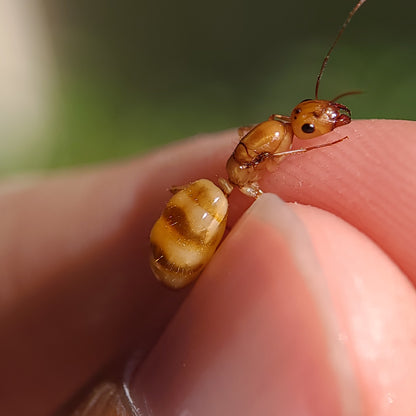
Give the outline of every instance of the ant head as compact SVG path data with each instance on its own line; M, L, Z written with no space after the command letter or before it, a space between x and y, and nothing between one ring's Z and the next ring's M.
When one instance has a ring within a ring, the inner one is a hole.
M351 123L351 112L347 107L341 104L330 101L322 100L317 100L307 99L298 104L291 113L291 124L295 135L301 139L311 139L325 134L332 131L337 127Z
M332 131L335 128L347 124L351 122L351 112L346 106L334 102L341 97L348 95L360 93L360 91L352 91L339 95L331 101L319 100L318 95L321 77L333 50L348 24L353 16L366 0L359 0L356 4L341 27L336 37L322 63L317 79L315 87L315 100L304 100L292 111L291 118L294 134L301 139L306 139L316 137Z

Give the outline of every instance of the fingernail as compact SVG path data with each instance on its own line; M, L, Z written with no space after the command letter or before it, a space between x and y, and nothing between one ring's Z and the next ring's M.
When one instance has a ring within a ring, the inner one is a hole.
M275 196L267 194L258 199L235 226L149 355L134 373L130 386L131 397L140 414L157 416L166 415L349 415L360 415L355 376L348 351L340 340L340 331L321 270L305 228L290 208Z

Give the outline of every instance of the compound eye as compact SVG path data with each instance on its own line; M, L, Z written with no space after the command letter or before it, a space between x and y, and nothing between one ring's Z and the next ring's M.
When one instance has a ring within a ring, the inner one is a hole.
M305 133L313 133L315 131L315 127L314 124L307 123L302 125L302 131Z

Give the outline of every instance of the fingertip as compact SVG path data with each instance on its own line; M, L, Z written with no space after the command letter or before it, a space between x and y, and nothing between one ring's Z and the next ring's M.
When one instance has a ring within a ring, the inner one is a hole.
M376 244L363 234L340 219L324 211L314 208L293 204L292 209L305 225L312 242L318 260L326 276L334 310L342 331L344 342L353 359L365 407L367 414L387 415L392 414L399 415L416 414L416 408L412 386L416 381L416 354L413 341L416 336L416 297L414 290L408 279L396 265Z
M416 244L416 223L413 218L416 207L416 135L415 122L402 120L354 120L348 125L338 128L327 137L314 139L315 144L331 141L348 135L349 140L320 150L286 158L276 171L264 178L264 189L277 194L287 201L296 201L306 205L312 205L330 212L343 219L364 233L377 243L405 272L411 281L415 282L416 258L413 254L413 248Z
M173 408L198 414L241 414L249 410L250 414L297 414L305 409L312 415L353 414L360 406L355 387L353 370L344 363L349 361L342 344L338 343L336 325L329 310L329 298L317 280L320 270L310 251L308 239L300 222L287 206L274 195L264 195L256 201L233 229L152 351L137 371L132 386L133 396L139 409L146 405L153 412L162 414ZM160 391L164 391L164 401L159 400Z

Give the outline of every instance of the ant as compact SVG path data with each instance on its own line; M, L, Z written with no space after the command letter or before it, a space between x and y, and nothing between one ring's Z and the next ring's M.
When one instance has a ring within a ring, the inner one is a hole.
M341 97L359 92L355 91L342 94L329 101L318 99L320 80L331 53L352 17L366 0L359 0L343 24L323 61L317 80L315 90L315 99L307 99L298 104L293 110L290 117L276 114L272 114L269 119L252 127L243 127L239 129L240 140L226 164L228 179L219 178L220 188L207 179L202 179L186 185L170 188L173 194L160 217L153 226L150 236L152 251L150 262L152 270L157 279L172 289L178 289L187 285L197 278L210 260L221 241L225 232L228 212L228 196L236 185L245 195L256 198L263 194L258 182L265 170L271 171L287 155L330 146L345 140L347 136L329 143L312 146L303 149L291 150L294 134L300 139L310 139L323 135L351 122L351 112L345 105L335 102Z
M339 98L349 95L359 93L359 91L353 91L341 94L329 101L318 99L319 86L322 75L331 53L352 17L366 0L360 0L349 14L338 33L322 63L315 87L315 99L306 99L299 103L293 110L290 116L272 114L269 119L254 126L239 128L240 141L225 165L229 179L219 178L220 186L228 196L236 185L244 195L256 198L263 193L258 182L264 170L272 171L275 167L286 155L308 151L333 145L349 138L347 136L332 142L301 149L291 150L294 134L300 139L311 139L323 135L351 122L351 113L348 107L336 102Z

